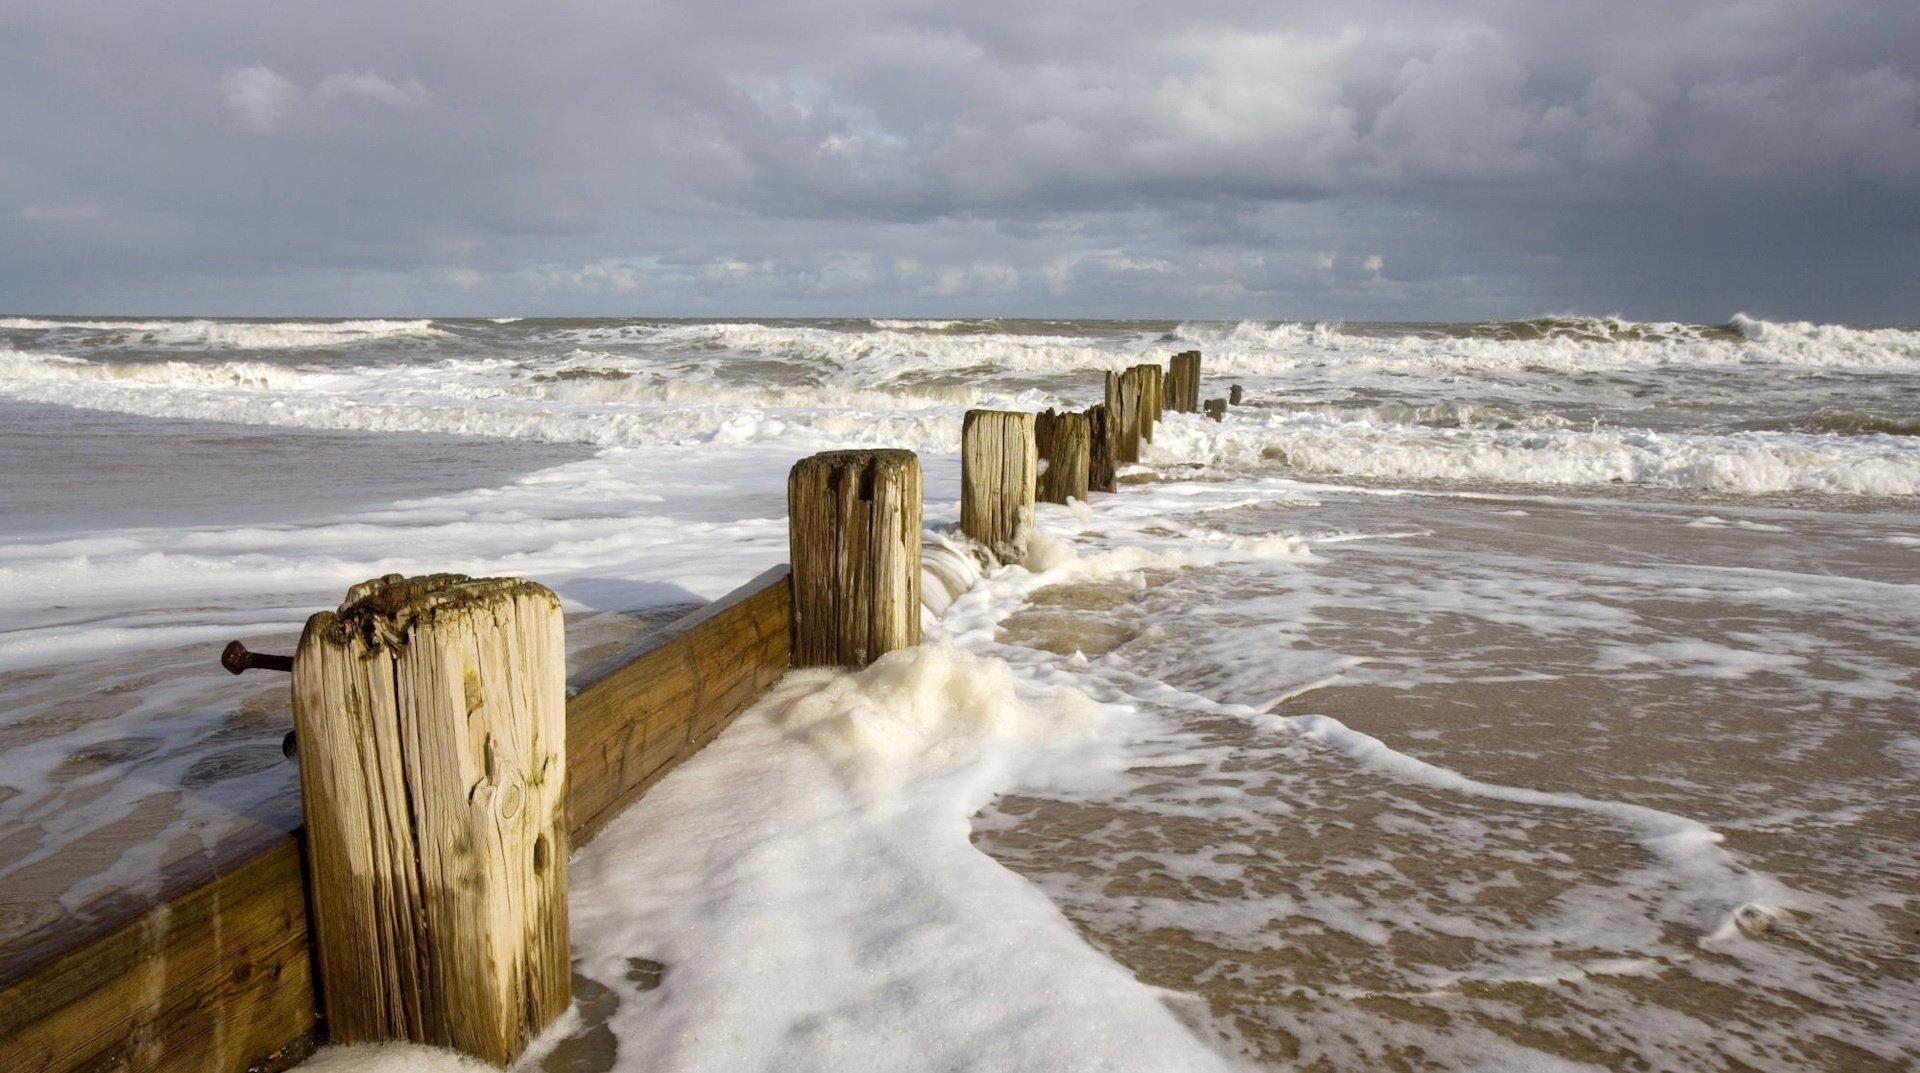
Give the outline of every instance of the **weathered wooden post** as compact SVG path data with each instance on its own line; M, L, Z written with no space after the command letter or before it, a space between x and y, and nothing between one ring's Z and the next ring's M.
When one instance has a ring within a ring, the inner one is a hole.
M1206 401L1204 405L1205 411L1208 417L1215 421L1223 421L1228 402L1223 398L1213 398Z
M1169 408L1177 412L1196 413L1200 410L1199 394L1201 354L1198 350L1189 350L1176 355L1171 359L1168 374L1168 386Z
M1152 443L1155 426L1162 416L1162 381L1164 369L1156 364L1142 364L1133 368L1139 378L1141 403L1139 413L1140 436L1144 442Z
M1106 375L1106 404L1113 423L1115 438L1115 462L1137 462L1140 456L1139 377L1130 369L1119 372L1109 371Z
M788 485L794 621L793 666L863 666L887 652L920 642L921 539L923 506L920 464L916 455L904 449L825 452L799 460L791 470Z
M1244 391L1242 385L1235 383L1230 386L1229 401L1232 405L1237 406L1242 405L1244 397Z
M1088 423L1089 443L1088 487L1090 491L1111 492L1116 491L1116 433L1111 411L1105 403L1089 407L1084 413Z
M503 1067L569 1006L571 979L567 907L565 651L560 602L549 590L526 580L444 574L407 578L394 574L351 587L339 609L309 618L293 664L293 687L315 949L329 1038L336 1043L402 1040L451 1047Z
M1037 483L1037 496L1040 501L1064 504L1070 497L1085 501L1088 497L1091 447L1089 422L1085 414L1059 413L1050 409L1036 416L1035 423L1036 450L1044 466Z
M1004 561L1015 562L1024 557L1026 537L1036 497L1037 458L1033 414L1004 411L970 410L963 421L961 526L964 533Z

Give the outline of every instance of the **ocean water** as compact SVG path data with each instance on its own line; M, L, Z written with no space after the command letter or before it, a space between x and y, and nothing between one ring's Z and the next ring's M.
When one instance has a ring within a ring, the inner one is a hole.
M445 570L534 577L562 595L580 662L785 559L784 478L794 458L837 446L911 447L927 467L928 644L856 674L797 673L575 858L576 1009L525 1065L545 1069L1910 1069L1920 1053L1920 477L1920 330L1733 321L1715 327L1566 318L1474 325L977 321L125 320L4 317L0 335L0 949L29 950L214 868L297 818L283 676L228 677L214 662L227 639L289 652L305 617L369 575ZM970 407L1082 406L1100 400L1102 372L1192 348L1205 354L1203 397L1247 392L1224 422L1171 414L1118 494L1039 510L1028 562L988 568L955 547L960 416ZM450 1060L408 1050L327 1055L334 1067L427 1068Z

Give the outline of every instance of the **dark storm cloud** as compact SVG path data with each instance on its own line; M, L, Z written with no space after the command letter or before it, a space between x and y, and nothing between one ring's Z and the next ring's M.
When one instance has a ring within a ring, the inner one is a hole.
M5 2L0 30L0 305L26 311L795 313L878 312L1473 318L1566 309L1716 319L1736 311L1827 319L1920 320L1920 18L1907 3L1241 3L641 4L40 3Z

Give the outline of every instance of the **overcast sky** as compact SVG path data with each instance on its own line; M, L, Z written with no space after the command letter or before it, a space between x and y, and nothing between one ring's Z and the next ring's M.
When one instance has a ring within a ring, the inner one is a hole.
M949 315L1465 319L1576 312L1721 322L1734 313L1831 321L1920 322L1920 4L1912 0L1516 0L1512 2L1221 0L845 0L507 3L502 0L0 0L0 310L15 312L394 315Z

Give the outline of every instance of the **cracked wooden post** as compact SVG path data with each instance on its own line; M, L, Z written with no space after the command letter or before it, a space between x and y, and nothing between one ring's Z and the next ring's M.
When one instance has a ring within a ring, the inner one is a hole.
M519 1056L529 1041L569 1007L571 978L567 907L565 652L560 602L545 587L516 578L473 579L455 573L408 578L395 574L353 586L338 610L310 617L294 658L293 683L314 943L329 1040L336 1043L400 1040L450 1047L503 1067Z
M961 526L964 533L1004 562L1018 562L1023 558L1036 497L1037 459L1033 414L1004 411L970 410L963 421Z
M1111 412L1105 404L1098 404L1087 409L1084 413L1088 423L1089 443L1088 491L1112 492L1116 490L1116 437Z
M1176 412L1195 413L1200 411L1199 387L1200 381L1201 353L1197 350L1190 350L1172 356L1168 372L1168 407Z
M921 471L917 456L907 449L830 451L802 459L791 469L788 486L794 625L792 660L794 666L863 666L889 651L918 644L921 634L921 540L923 507Z
M1087 415L1076 413L1059 413L1050 409L1036 416L1035 425L1036 450L1043 465L1037 484L1037 498L1042 502L1065 503L1070 497L1084 501L1088 498L1090 459L1090 432Z
M1138 462L1140 455L1140 379L1133 369L1118 372L1110 371L1106 374L1106 406L1113 424L1115 440L1115 463Z

